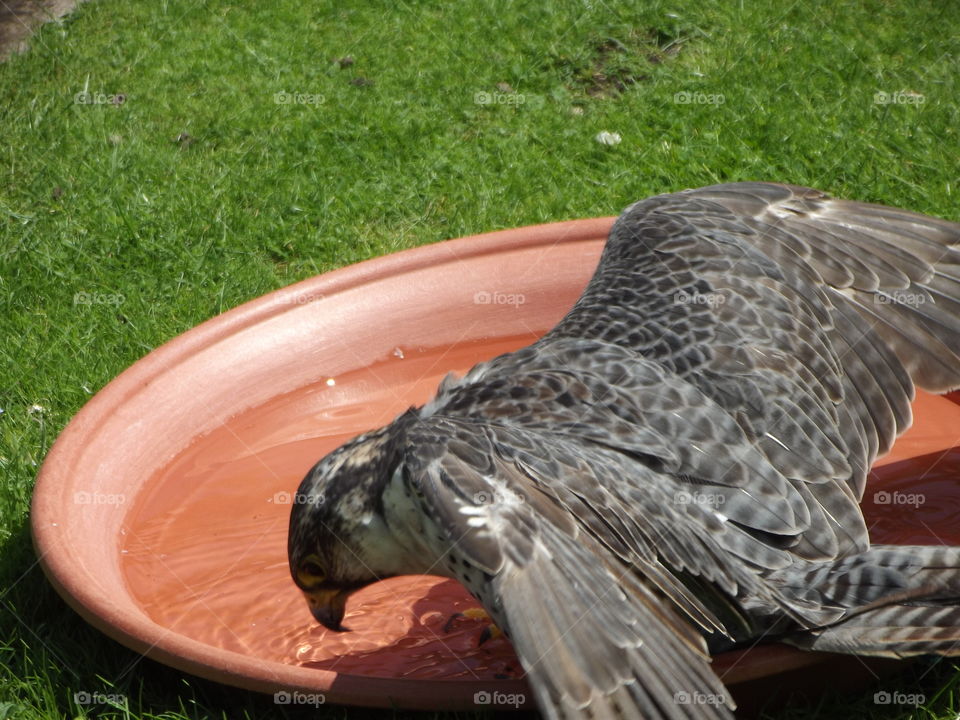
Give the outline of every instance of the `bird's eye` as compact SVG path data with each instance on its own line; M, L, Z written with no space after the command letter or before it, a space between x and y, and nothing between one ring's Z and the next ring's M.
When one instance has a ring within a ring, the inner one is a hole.
M326 578L326 573L319 557L315 554L309 554L300 565L297 574L298 579L305 588L311 588L321 584Z

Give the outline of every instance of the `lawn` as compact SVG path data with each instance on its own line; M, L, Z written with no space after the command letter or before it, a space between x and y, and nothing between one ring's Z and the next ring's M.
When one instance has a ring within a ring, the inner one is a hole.
M613 214L644 195L724 181L765 179L817 186L836 195L894 205L959 220L960 39L950 3L840 2L756 3L566 0L544 3L477 2L439 3L166 0L140 3L94 0L35 37L29 52L0 65L0 549L0 719L80 717L185 718L295 716L266 698L202 681L141 658L92 630L60 601L39 570L29 537L29 500L37 470L57 434L87 400L129 364L192 326L270 290L360 260L461 235L548 221ZM852 698L837 694L768 714L772 718L958 718L958 670L952 662L915 665ZM925 695L923 707L874 704L877 691ZM77 692L120 697L115 704L77 705ZM322 714L340 718L346 711L328 706Z

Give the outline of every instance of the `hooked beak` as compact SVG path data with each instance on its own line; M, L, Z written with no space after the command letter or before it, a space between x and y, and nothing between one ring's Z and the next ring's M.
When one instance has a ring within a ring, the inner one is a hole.
M340 589L326 589L304 592L309 607L314 618L325 627L337 632L348 630L341 625L345 609L346 600L352 591Z

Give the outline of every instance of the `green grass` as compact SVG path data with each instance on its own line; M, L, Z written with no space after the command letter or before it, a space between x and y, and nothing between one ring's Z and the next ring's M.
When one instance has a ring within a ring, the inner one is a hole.
M28 502L37 470L58 432L93 393L150 350L215 314L300 279L366 258L466 234L555 220L611 214L644 195L722 181L772 179L812 185L839 195L960 219L957 206L960 48L949 3L839 2L755 3L570 0L527 4L465 0L456 4L279 0L125 2L101 0L84 5L61 26L45 26L29 52L0 66L0 532L0 719L89 716L163 718L260 717L280 714L270 699L197 680L142 658L104 638L66 608L37 568L28 533ZM933 668L917 665L853 698L838 695L771 714L775 718L956 718L958 669L946 661ZM921 709L873 705L876 690L925 693L929 703ZM78 706L71 700L75 691L124 695L127 707ZM593 139L602 130L621 134L620 145L602 146ZM308 102L277 103L278 93L299 94ZM105 104L76 102L81 91ZM102 302L75 302L79 292ZM899 102L876 102L879 92Z

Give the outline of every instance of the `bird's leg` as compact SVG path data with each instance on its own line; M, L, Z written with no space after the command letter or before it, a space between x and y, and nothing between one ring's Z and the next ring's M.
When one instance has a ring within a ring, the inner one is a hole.
M484 627L478 639L478 646L482 645L488 641L503 636L503 631L493 623L488 613L482 608L469 608L461 612L456 612L452 613L442 629L446 634L452 630L455 620L462 618L467 618L473 620L486 620L490 623Z

